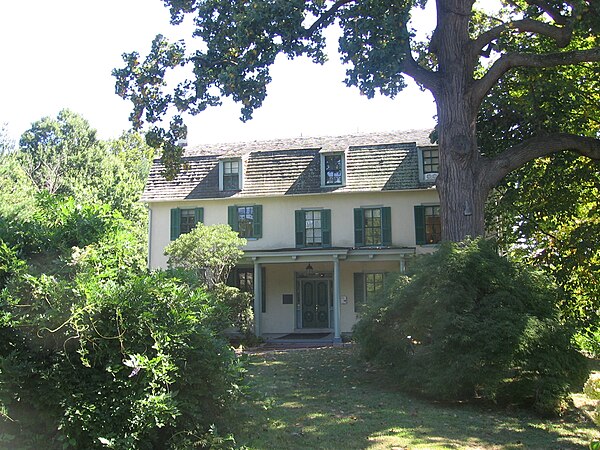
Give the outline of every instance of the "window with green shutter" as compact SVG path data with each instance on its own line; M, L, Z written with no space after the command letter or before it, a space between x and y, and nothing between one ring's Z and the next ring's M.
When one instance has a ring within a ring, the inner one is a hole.
M297 248L308 247L331 247L331 210L327 209L320 209L318 210L299 210L295 211L295 242Z
M367 246L371 247L378 246L391 246L392 242L391 227L391 207L378 207L376 208L354 208L354 215L355 237L355 246L360 247Z
M234 231L238 232L240 237L249 238L262 238L262 205L240 206L234 205L228 207L228 223Z
M172 241L176 239L181 235L189 232L199 223L203 223L204 219L203 208L175 208L171 209L171 222L170 237Z
M436 244L441 242L441 224L440 209L439 205L429 205L425 206L421 205L416 205L414 208L416 245Z

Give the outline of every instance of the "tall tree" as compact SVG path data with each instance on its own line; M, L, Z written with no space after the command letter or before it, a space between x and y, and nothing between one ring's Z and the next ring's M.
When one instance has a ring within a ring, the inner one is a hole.
M484 154L478 145L476 119L481 105L490 90L516 68L549 68L575 64L597 63L600 59L600 6L596 0L502 0L503 7L493 16L476 10L474 0L436 0L437 23L431 39L418 43L408 25L412 8L423 7L428 0L381 1L377 0L249 0L232 2L228 0L162 0L170 10L172 23L181 23L187 14L194 15L195 30L193 36L202 40L200 49L187 54L184 42L170 43L158 35L144 61L136 52L124 55L125 67L115 71L117 93L133 102L132 123L138 128L144 121L155 123L163 120L173 105L179 113L195 114L220 103L221 97L230 97L241 103L242 120L248 120L264 100L270 77L269 68L280 53L292 58L305 54L319 64L325 60L323 30L337 23L342 29L339 47L342 60L349 65L345 82L371 97L377 92L393 97L405 87L405 75L433 93L437 106L440 165L437 187L440 192L443 239L460 240L469 235L481 235L484 231L484 206L490 192L507 174L539 156L569 150L600 160L600 141L589 137L543 129L494 155ZM149 135L149 142L162 148L162 156L167 166L166 177L176 174L181 151L175 144L186 132L182 117L175 115L167 131L156 127ZM164 92L166 70L185 65L191 66L193 78L178 84L172 92ZM537 53L514 51L513 41L539 38L549 44ZM483 59L491 56L489 64Z
M96 132L84 118L73 112L65 109L59 112L56 118L45 117L33 123L30 128L23 133L20 140L19 152L23 167L31 180L39 191L46 190L51 194L60 193L75 195L80 191L82 181L100 179L102 174L100 170L103 154L102 143L96 138Z

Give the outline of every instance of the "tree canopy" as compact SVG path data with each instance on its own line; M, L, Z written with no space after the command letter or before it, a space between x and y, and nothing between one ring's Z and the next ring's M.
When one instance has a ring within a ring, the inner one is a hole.
M440 165L437 187L440 194L443 238L449 240L460 240L468 235L481 235L484 230L484 204L491 190L509 173L535 158L565 150L573 150L595 159L600 159L600 142L593 138L571 133L562 129L539 129L535 134L505 147L495 155L489 155L480 148L477 138L476 118L482 103L492 89L518 68L544 69L570 65L592 65L593 83L598 80L600 5L593 0L503 0L499 9L493 12L479 10L473 0L436 0L437 26L429 39L418 41L409 25L412 9L425 6L427 0L376 1L334 0L291 1L251 0L232 2L224 0L162 0L170 10L172 24L181 23L186 15L192 16L196 27L192 37L201 40L197 50L188 52L184 42L171 43L159 34L153 42L150 53L144 58L135 52L124 55L125 67L115 70L117 94L133 102L132 122L135 127L172 118L168 130L156 127L148 134L150 144L161 148L167 177L175 176L182 151L175 142L187 133L181 113L197 114L228 96L241 104L241 120L248 120L264 100L270 77L269 69L278 53L293 58L304 54L317 63L325 61L323 29L336 24L343 32L338 44L342 61L349 65L345 82L371 98L376 92L393 97L404 87L406 75L433 93L437 105L437 134L440 152ZM189 66L192 76L168 91L165 79L166 71L180 66ZM538 47L520 48L514 44L525 41L540 42Z

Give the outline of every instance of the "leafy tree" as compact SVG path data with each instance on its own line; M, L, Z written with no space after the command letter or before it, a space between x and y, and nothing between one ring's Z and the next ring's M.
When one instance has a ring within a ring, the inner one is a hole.
M597 268L600 263L600 251L597 244L600 240L600 223L599 218L600 178L599 163L572 153L558 153L534 160L508 175L496 188L488 205L489 231L497 234L500 244L507 250L551 274L566 294L561 306L564 316L577 321L580 328L599 323L600 299L600 280ZM499 154L504 147L535 136L541 129L557 133L562 129L571 133L592 137L596 136L600 122L600 110L596 107L600 101L599 81L596 74L598 69L587 64L539 70L521 68L504 77L501 83L493 88L480 110L478 122L479 142L488 154ZM548 46L547 42L531 40L512 43L518 51L531 53ZM575 81L586 80L584 84Z
M200 279L204 281L211 288L220 283L225 283L231 270L243 255L242 249L246 244L246 239L238 237L238 233L233 231L229 225L218 224L207 226L199 222L194 229L188 233L183 234L165 248L165 254L169 256L168 263L170 267L179 267L194 270Z
M338 23L342 30L339 47L342 60L349 65L345 82L371 97L377 92L393 97L405 87L405 75L433 93L437 105L440 168L437 184L441 200L442 230L444 239L458 241L469 235L476 236L484 233L484 206L491 189L509 173L536 158L567 149L600 160L600 143L595 139L566 132L542 129L494 155L487 155L478 145L476 119L482 103L492 88L503 81L504 76L519 68L553 68L566 65L594 63L600 60L597 32L600 28L600 6L593 0L536 0L502 1L503 9L492 15L476 10L473 0L437 0L437 26L429 39L418 43L408 25L412 9L426 5L426 0L410 0L393 2L342 0L281 1L259 0L232 2L225 0L162 0L170 8L172 24L181 23L186 15L193 15L196 28L193 36L201 40L200 49L188 54L184 42L170 43L160 35L153 41L150 53L143 60L137 52L124 55L125 67L114 71L117 94L134 102L130 118L135 128L163 120L172 105L180 113L196 114L220 103L221 97L230 97L241 104L242 121L250 119L254 110L262 104L270 78L269 69L279 53L292 58L305 54L318 64L325 60L323 29ZM154 128L148 135L150 144L161 148L167 177L175 176L182 150L174 144L187 133L181 116L175 114L168 130ZM177 85L172 92L165 92L165 75L168 70L188 65L194 77ZM537 52L514 51L514 41L539 40L548 44ZM487 64L483 58L493 56Z
M7 123L3 123L0 127L0 157L14 150L15 142L10 138L7 127Z
M20 140L19 148L23 167L38 191L46 190L52 194L59 193L70 195L77 195L86 185L81 182L85 180L101 180L102 173L100 169L103 155L101 143L96 136L96 132L84 118L68 110L61 110L55 118L45 117L38 121L33 123L30 129L24 132Z

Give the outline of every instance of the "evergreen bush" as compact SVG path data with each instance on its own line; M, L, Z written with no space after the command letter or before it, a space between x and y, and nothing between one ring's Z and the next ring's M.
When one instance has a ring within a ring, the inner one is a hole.
M371 305L355 327L354 335L365 358L383 363L403 388L432 398L451 401L477 398L532 407L541 414L558 415L565 407L569 389L582 384L587 374L585 358L577 352L572 343L572 330L560 322L557 310L557 291L548 279L530 268L498 255L494 245L486 240L479 239L460 243L444 243L436 253L421 257L411 278L399 277L387 286L385 295L378 304Z

